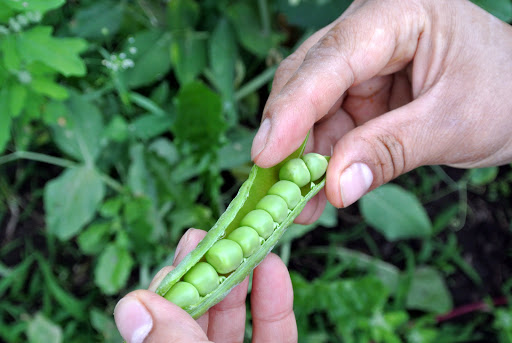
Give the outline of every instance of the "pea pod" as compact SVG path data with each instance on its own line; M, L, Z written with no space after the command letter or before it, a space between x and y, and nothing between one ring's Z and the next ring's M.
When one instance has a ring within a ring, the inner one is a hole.
M176 299L178 291L174 290L176 285L182 286L184 276L199 263L209 262L219 274L218 284L207 295L202 288L199 300L194 298L180 304L193 318L197 318L203 314L211 307L219 302L228 294L230 290L244 280L272 249L288 227L299 214L309 200L318 193L325 183L325 177L321 177L313 183L305 163L300 159L303 153L306 140L300 148L278 165L270 168L261 168L255 165L251 170L248 178L242 185L237 195L205 237L192 252L187 255L162 281L156 291L158 295L170 297L166 294L173 293L172 299ZM285 178L280 177L281 167L287 168L291 165L294 170L298 164L300 169L307 172L307 176L300 176L297 171L293 170L293 178L299 178L300 195L298 201L294 190L289 194L279 194L277 190L283 186L272 187L282 179L287 180L290 172L284 170ZM238 231L231 235L239 227L252 227L260 236L258 248L254 249L254 243L246 246L246 242L242 240ZM326 158L320 155L313 158ZM274 222L269 222L269 216ZM325 175L325 170L320 174Z

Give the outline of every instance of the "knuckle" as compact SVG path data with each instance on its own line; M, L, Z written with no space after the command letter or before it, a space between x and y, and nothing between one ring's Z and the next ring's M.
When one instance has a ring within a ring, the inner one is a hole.
M380 173L382 183L388 182L405 172L406 166L405 150L402 142L396 134L389 132L382 132L374 136L371 140L366 140L369 145L370 143L373 153L374 151L374 159L373 163L377 167L376 171Z

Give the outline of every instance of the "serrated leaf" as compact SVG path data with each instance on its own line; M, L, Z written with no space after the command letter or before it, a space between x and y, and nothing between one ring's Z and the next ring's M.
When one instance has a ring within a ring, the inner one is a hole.
M175 35L170 45L170 51L171 61L178 81L183 85L191 82L199 75L206 65L206 43L204 35L199 33L187 31Z
M142 31L128 40L134 42L126 44L124 50L128 52L128 57L134 61L134 67L123 71L122 73L129 87L134 88L150 84L162 78L168 73L171 68L171 64L169 50L169 45L171 41L171 35L164 32L156 31ZM129 53L131 47L135 53Z
M410 309L420 310L438 314L447 312L451 310L453 306L451 295L441 274L433 268L429 267L420 267L415 270L407 297L406 304L407 308Z
M38 26L21 33L17 38L17 45L18 51L26 63L30 63L38 61L52 68L65 76L83 76L86 72L86 67L84 61L80 58L79 54L85 50L87 46L86 41L76 38L56 38L52 36L53 27L45 26Z
M78 10L73 18L70 22L71 31L75 34L80 37L95 39L99 39L115 35L119 29L122 19L123 21L124 4L120 2L108 1L103 1L99 2L96 2L89 6ZM94 17L94 21L90 19Z
M359 201L360 210L368 224L385 236L388 240L393 241L411 238L424 238L430 236L432 232L432 224L424 208L414 194L394 184L387 184L376 189L365 196Z
M180 88L177 98L177 116L172 130L177 140L182 144L186 143L191 145L197 150L202 152L214 150L219 145L222 137L226 128L225 122L222 116L222 107L220 97L201 82L194 82Z
M63 333L61 327L55 324L40 313L38 313L31 319L27 328L27 334L29 343L59 343L63 341Z
M512 2L509 0L470 0L474 3L503 21L508 22L512 21Z
M117 246L116 244L109 244L99 257L97 266L95 267L94 277L96 285L101 289L104 294L110 295L115 294L125 286L131 271L133 264L133 260L130 254L125 248Z
M54 140L58 147L64 152L77 159L92 165L97 157L101 149L103 128L103 121L101 113L96 106L89 102L83 97L76 94L72 93L67 104L69 111L66 116L59 117L58 125L53 125Z
M80 231L94 216L105 194L105 188L101 177L95 169L85 166L67 169L58 177L52 180L45 185L44 194L44 200L46 215L47 228L50 233L56 235L59 239L64 240L69 239Z
M481 168L471 169L469 172L469 181L471 184L480 186L488 184L494 181L499 173L499 168L495 166L493 167Z

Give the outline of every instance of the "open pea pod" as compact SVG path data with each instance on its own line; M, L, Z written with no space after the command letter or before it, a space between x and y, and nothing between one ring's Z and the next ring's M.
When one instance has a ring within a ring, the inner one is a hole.
M165 277L157 288L156 293L162 296L166 296L173 286L177 289L184 285L183 278L191 268L206 260L205 256L215 243L223 239L240 226L242 219L250 212L254 210L262 198L266 196L271 187L280 180L280 169L289 161L302 157L307 140L307 137L300 148L279 164L270 168L261 168L254 165L247 180L243 183L237 195L232 201L226 210L195 249L190 253ZM201 296L196 295L192 304L180 305L194 318L198 318L210 308L222 300L230 291L234 287L243 281L251 272L266 256L276 244L287 228L300 213L308 201L321 190L325 183L325 175L318 179L300 187L301 195L297 204L291 209L287 209L287 214L285 218L275 225L273 232L267 237L261 240L261 244L256 251L249 256L244 258L235 270L222 274L219 280L219 284L210 292Z

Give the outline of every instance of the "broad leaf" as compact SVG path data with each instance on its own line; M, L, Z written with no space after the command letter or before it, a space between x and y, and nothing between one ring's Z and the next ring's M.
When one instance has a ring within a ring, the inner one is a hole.
M134 88L150 84L162 78L168 73L171 68L171 64L169 50L169 45L171 41L171 34L158 31L142 31L131 38L125 46L124 49L128 57L134 61L134 67L123 71L123 74L129 87Z
M12 0L10 1L4 1L4 3L13 9L19 11L25 11L23 12L34 11L47 12L47 11L61 7L65 2L65 0L26 0L20 1Z
M191 0L174 0L168 2L168 18L169 28L174 31L177 31L194 28L199 18L199 5L195 1Z
M237 2L229 7L227 12L237 34L238 38L245 49L262 58L266 57L270 49L276 47L280 41L284 38L283 36L270 31L266 32L260 27L260 19L257 15L258 11L245 2Z
M105 294L110 295L115 294L125 286L131 271L134 262L128 251L124 248L112 243L107 246L100 256L94 272L95 283Z
M429 267L422 267L415 270L407 297L406 306L410 309L421 310L438 314L447 312L452 309L453 303L450 293L441 274L433 268Z
M59 343L63 341L63 333L61 327L55 324L40 313L38 313L31 319L27 328L28 343Z
M498 174L499 170L499 168L494 166L494 167L481 168L471 169L469 172L469 182L474 185L485 185L490 183L494 181L496 178Z
M220 97L201 82L194 82L181 88L177 96L177 116L173 128L173 132L177 140L182 144L188 142L193 145L195 149L202 152L211 151L220 145L226 126L222 113L222 107Z
M99 39L106 37L110 37L117 33L122 22L124 8L123 3L111 1L102 1L98 2L95 2L90 6L83 8L76 12L74 18L70 22L71 31L78 36L86 38ZM94 17L94 21L90 19Z
M170 50L171 61L177 78L181 84L186 84L191 82L199 75L206 65L206 42L204 34L188 31L175 35L171 43Z
M387 184L376 189L362 198L359 203L361 211L367 223L373 227L391 241L410 238L421 238L428 237L432 232L432 224L424 208L414 194L396 185L391 184Z
M9 88L9 93L10 103L9 112L11 116L15 117L19 115L25 106L25 102L27 97L27 88L21 84L16 82L11 84Z
M103 122L101 113L96 106L89 102L83 97L73 93L67 103L69 111L66 116L59 119L58 124L53 126L54 139L59 148L64 152L77 159L85 162L88 164L93 164L99 153L101 148L103 128Z
M91 255L100 253L104 248L108 241L108 240L110 234L111 222L100 222L92 224L82 231L78 237L77 242L81 251L85 254Z
M64 240L69 239L80 231L94 216L105 194L105 188L101 177L96 170L90 167L82 166L68 169L58 177L47 183L44 190L44 199L46 215L47 228L50 233L56 235L59 239Z
M53 27L43 26L36 26L30 30L20 33L17 40L17 47L21 57L28 63L39 61L59 72L65 76L83 76L86 72L86 67L84 61L80 58L79 54L85 50L87 46L86 41L76 38L56 38L52 36Z
M138 117L130 124L128 128L131 134L140 139L147 140L153 138L169 131L171 127L172 121L172 117L168 115L165 116L152 114L146 114Z
M234 89L234 80L237 51L235 36L231 27L227 21L223 19L219 22L214 31L210 40L209 55L209 63L215 80L215 84L224 97L230 100L233 95Z

